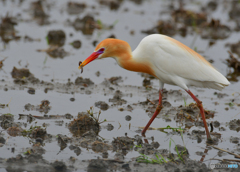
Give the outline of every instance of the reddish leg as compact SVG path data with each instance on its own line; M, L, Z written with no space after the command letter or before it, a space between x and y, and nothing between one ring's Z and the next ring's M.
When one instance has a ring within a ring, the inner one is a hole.
M145 133L146 131L149 127L156 117L160 112L163 107L162 106L162 90L159 90L159 102L155 111L152 117L149 121L145 127L142 131L141 133L143 134L141 135L145 137Z
M206 132L207 135L207 139L211 139L210 133L208 129L207 123L205 117L204 110L202 104L202 102L198 99L196 97L190 90L185 90L194 100L195 102L196 100L197 105L200 110L200 111L204 125Z

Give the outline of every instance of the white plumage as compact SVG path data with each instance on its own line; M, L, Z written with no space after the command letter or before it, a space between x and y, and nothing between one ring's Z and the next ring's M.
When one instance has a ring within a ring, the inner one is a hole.
M188 86L192 86L201 87L211 88L221 90L226 86L230 84L228 80L219 72L208 62L201 56L191 49L179 42L169 37L162 35L158 34L154 34L144 38L133 52L132 57L138 61L141 59L143 61L147 61L151 63L151 66L155 72L156 75L160 81L160 88L163 83L173 85L177 85L183 89L188 90Z
M94 52L85 60L79 63L79 67L80 69L92 61L99 58L113 57L121 67L131 71L148 73L159 79L160 86L159 95L159 103L154 114L145 127L142 132L142 135L145 136L145 132L162 109L162 90L165 83L172 85L176 85L182 88L195 100L200 111L208 139L211 139L206 120L202 103L189 89L188 86L192 86L217 89L217 90L221 90L230 84L228 80L219 72L203 57L193 50L176 40L164 35L156 34L146 36L132 53L131 48L127 42L121 40L108 38L99 43Z

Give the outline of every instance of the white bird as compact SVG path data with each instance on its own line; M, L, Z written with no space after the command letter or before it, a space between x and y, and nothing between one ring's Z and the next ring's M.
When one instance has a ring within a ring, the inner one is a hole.
M147 73L159 79L160 86L159 97L159 103L154 114L145 127L142 132L142 135L145 136L145 132L162 109L162 94L164 83L178 86L185 90L196 102L200 110L200 111L208 139L211 139L206 120L203 107L201 101L197 99L188 87L193 86L221 90L230 84L228 80L219 72L202 56L190 48L178 41L170 37L159 34L151 34L153 35L146 36L139 44L136 49L132 52L128 43L122 40L109 38L104 40L98 44L94 51L87 59L82 62L79 62L79 69L81 69L90 62L96 59L100 59L108 57L114 58L121 67L131 71Z

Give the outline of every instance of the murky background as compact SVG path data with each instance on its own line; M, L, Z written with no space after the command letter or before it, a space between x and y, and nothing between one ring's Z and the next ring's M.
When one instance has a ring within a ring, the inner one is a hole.
M109 146L114 138L123 136L134 137L140 134L140 127L144 127L153 114L146 112L151 104L142 105L147 99L158 100L158 80L145 75L124 70L112 59L97 60L84 67L83 74L78 68L78 62L84 60L94 51L95 45L104 39L111 36L128 42L133 50L144 37L152 33L160 33L168 35L178 40L201 54L209 61L225 76L231 81L231 85L227 87L221 92L214 90L195 88L191 88L192 92L197 95L202 102L205 109L215 112L211 119L206 119L208 123L218 121L221 125L214 128L214 132L220 133L220 138L217 143L217 147L239 154L240 150L238 141L240 124L236 122L235 128L231 128L229 122L240 117L239 67L240 63L239 26L240 3L236 1L197 1L137 0L113 1L99 0L77 1L78 5L71 4L70 1L45 0L40 2L27 0L12 1L0 0L0 14L1 18L0 25L0 61L3 60L0 72L0 103L9 105L0 108L0 115L9 113L14 115L14 122L19 124L23 130L28 130L32 126L43 126L51 137L43 140L42 148L46 151L42 154L44 159L50 162L57 160L67 161L71 156L81 160L95 159L102 156L102 152L95 151L73 143L81 149L79 156L69 148L70 144L62 150L58 143L57 135L61 134L71 138L75 137L67 126L74 119L68 119L61 117L47 119L39 117L54 115L64 115L68 113L77 118L78 112L87 112L92 105L96 113L100 109L95 106L95 102L103 101L110 105L108 109L101 112L100 119L108 121L101 124L99 135ZM165 85L166 93L165 98L171 105L171 107L164 107L160 114L150 126L157 129L166 126L188 128L183 135L185 145L189 152L189 158L198 161L205 156L204 161L208 165L211 158L220 159L234 159L233 155L222 153L215 149L209 149L207 153L203 153L206 148L206 138L204 134L200 140L193 136L192 130L200 130L204 132L204 128L198 125L193 120L191 127L186 127L186 123L178 120L175 115L180 112L178 106L184 106L193 102L190 96L178 87ZM36 138L8 135L8 128L1 123L0 136L7 140L0 148L0 157L5 159L26 153L28 147L32 147ZM171 137L177 144L183 145L181 136L168 130L169 134L155 130L150 130L145 134L151 143L151 137L160 144L160 149L169 149L169 142ZM26 68L41 82L16 83L11 73L14 67L19 69ZM64 39L51 44L47 33L54 30L63 30ZM47 112L41 112L33 108L27 110L25 105L29 103L35 106L40 105L42 100L48 100L50 108ZM75 81L77 77L89 78L95 85L76 85ZM133 158L139 156L139 151L130 150L124 157L124 161L129 161ZM39 116L29 123L26 118L19 118L19 114ZM71 43L78 39L81 43L80 48L74 48ZM118 89L121 93L120 100L112 101ZM108 149L108 158L114 158L116 151ZM108 124L114 125L112 130L108 129ZM146 87L144 79L151 82ZM229 50L235 58L230 57ZM216 159L210 161L217 163Z

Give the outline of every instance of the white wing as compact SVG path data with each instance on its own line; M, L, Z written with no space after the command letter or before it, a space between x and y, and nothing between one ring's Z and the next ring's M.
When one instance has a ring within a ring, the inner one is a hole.
M144 38L140 43L133 53L133 57L137 60L145 60L150 61L157 77L163 82L168 84L177 85L184 89L188 89L187 86L191 85L201 87L205 87L217 89L221 90L221 89L230 84L226 78L220 73L208 62L200 55L193 50L178 41L166 36L158 34L154 34Z

